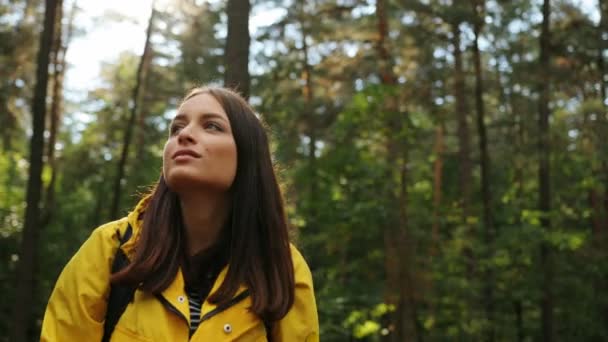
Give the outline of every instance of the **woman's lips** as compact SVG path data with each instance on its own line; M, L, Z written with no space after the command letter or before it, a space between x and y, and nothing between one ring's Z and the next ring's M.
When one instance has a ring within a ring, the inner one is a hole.
M172 159L177 161L178 160L186 160L194 158L200 158L201 156L200 154L195 152L195 151L184 149L186 150L179 150L173 154Z

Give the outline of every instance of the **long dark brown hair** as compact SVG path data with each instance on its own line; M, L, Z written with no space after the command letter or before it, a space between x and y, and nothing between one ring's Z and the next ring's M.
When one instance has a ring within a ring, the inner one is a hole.
M211 95L221 104L229 119L237 149L237 169L234 181L230 188L231 210L225 226L230 243L230 254L228 271L224 281L208 300L219 305L232 299L241 284L247 284L252 298L252 311L267 321L275 321L284 317L293 304L295 281L289 241L289 237L282 196L273 167L266 131L253 110L243 98L232 90L216 87L203 87L192 90L182 101L203 93ZM130 265L110 278L112 282L132 285L153 294L159 294L171 284L184 257L186 239L181 215L179 198L167 185L161 173L160 179L151 193L143 217L143 222Z

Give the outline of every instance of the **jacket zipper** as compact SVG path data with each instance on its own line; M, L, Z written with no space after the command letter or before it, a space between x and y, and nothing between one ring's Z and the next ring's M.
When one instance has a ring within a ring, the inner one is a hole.
M170 311L182 318L188 327L189 329L189 324L188 320L183 314L183 313L173 306L170 302L165 299L162 295L158 294L156 296L163 305Z
M243 300L249 296L249 290L245 290L238 295L234 297L229 301L222 305L220 305L213 310L207 313L201 317L199 323L199 327L203 322L233 306L239 302ZM189 323L187 319L182 312L175 307L160 294L156 296L159 300L167 309L175 314L183 320L190 329Z
M213 310L207 313L201 317L200 321L199 326L205 321L218 314L224 311L233 306L239 302L243 300L249 296L249 290L245 290L238 295L234 297L229 301L222 305L220 305Z

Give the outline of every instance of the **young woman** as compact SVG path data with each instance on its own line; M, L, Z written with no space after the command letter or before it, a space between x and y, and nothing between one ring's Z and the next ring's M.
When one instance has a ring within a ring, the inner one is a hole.
M290 244L281 193L274 173L266 134L261 123L245 100L229 89L206 87L195 89L186 96L170 126L170 134L164 148L162 173L156 186L126 218L98 227L64 268L51 295L44 317L41 341L239 341L319 341L318 320L310 270L300 253ZM124 310L114 315L118 322L104 333L104 323L109 314L108 299L120 291L133 288ZM112 272L115 257L122 252L129 264Z

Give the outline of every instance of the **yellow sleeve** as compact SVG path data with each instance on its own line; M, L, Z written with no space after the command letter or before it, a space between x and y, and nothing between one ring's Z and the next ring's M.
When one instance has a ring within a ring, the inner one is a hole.
M277 323L272 329L273 341L315 342L319 342L319 327L318 316L313 286L312 276L309 268L306 262L298 250L292 246L291 251L294 265L295 281L295 296L293 305L285 317Z
M117 221L102 226L94 230L93 232L63 269L54 287L45 311L41 332L41 341L100 341L103 334L103 326L107 305L107 299L109 291L109 279L113 257L118 247L118 241L116 231L119 225Z

